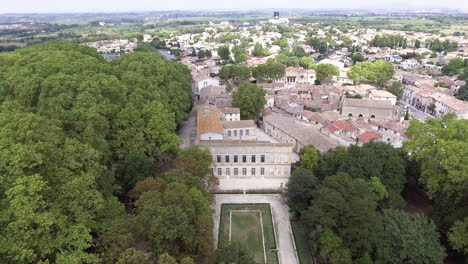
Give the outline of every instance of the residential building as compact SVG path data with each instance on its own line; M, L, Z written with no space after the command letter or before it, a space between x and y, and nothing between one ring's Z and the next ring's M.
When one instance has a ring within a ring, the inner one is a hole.
M297 123L294 118L281 115L273 112L263 117L263 128L266 133L281 142L293 144L293 150L297 153L306 146L312 145L321 152L325 152L339 145L338 143L327 137L314 128Z

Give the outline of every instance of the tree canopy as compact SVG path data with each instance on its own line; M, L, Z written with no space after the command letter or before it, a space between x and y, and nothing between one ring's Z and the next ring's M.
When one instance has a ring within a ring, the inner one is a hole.
M439 236L435 224L424 216L418 214L412 215L407 213L394 210L385 210L383 219L384 227L384 232L381 244L381 249L386 253L384 258L381 259L381 263L410 263L412 264L443 263L445 252L439 241Z
M129 214L116 195L124 201L136 182L157 175L159 170L178 155L180 139L175 135L175 129L186 118L191 106L191 74L187 67L179 63L166 60L155 51L129 53L109 63L92 48L64 43L49 43L41 45L30 46L8 53L0 54L0 177L1 204L0 257L4 263L116 263L118 259L136 259L144 264L145 254L126 250L134 246L133 215ZM182 223L192 220L187 228L203 241L190 238L190 253L203 254L210 251L211 226L210 197L193 186L170 183L164 194L155 195L167 199L174 190L184 190L184 195L191 196L191 208L174 207L168 202L145 207L142 199L139 214L151 216L151 210L168 211L168 216L176 211ZM153 253L160 253L162 248L154 248ZM194 210L197 215L194 219L189 212ZM139 198L150 196L144 193ZM164 218L155 223L164 223ZM180 245L180 251L186 250Z
M357 83L364 82L362 81L372 82L381 86L388 82L393 76L395 72L393 65L389 62L384 60L378 60L374 62L364 61L366 62L358 62L353 66L350 69L346 74Z
M257 120L259 117L261 112L266 104L266 100L265 98L266 92L263 88L254 84L244 83L239 86L238 90L234 93L233 98L233 106L240 108L241 119L253 119Z
M265 64L258 65L257 67L252 68L252 73L253 77L257 79L259 81L272 81L284 77L285 72L285 68L282 64L271 59L268 59L267 63Z
M329 64L318 64L316 67L316 72L317 80L320 82L322 82L326 80L330 80L333 76L338 76L339 74L339 69L335 65Z

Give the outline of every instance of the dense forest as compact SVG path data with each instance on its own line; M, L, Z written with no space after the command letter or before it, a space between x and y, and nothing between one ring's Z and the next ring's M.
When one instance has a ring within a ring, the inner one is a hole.
M457 120L455 115L448 115L438 119L431 119L423 123L414 119L407 134L410 140L405 143L403 148L394 148L390 145L382 142L371 142L361 146L352 145L348 148L340 147L321 154L311 145L301 151L298 167L292 174L286 195L290 207L298 220L304 227L313 252L319 263L338 264L389 264L396 263L429 264L443 263L445 256L461 258L468 256L468 166L465 159L468 155L468 120ZM425 215L411 212L406 205L408 198L416 193L429 198L430 205Z
M205 259L212 254L212 214L210 206L214 197L205 189L205 182L215 187L217 182L205 178L209 171L211 156L209 152L195 147L179 150L180 139L174 134L177 127L186 117L191 107L191 75L187 67L179 63L165 60L157 53L136 52L110 62L105 61L93 48L61 43L49 43L24 48L0 55L0 213L0 258L2 263L153 263L159 259L160 263L192 263Z

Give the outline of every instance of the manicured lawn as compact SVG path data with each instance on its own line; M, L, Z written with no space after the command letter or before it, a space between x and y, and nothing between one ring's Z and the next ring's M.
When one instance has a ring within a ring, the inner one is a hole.
M221 207L221 215L219 231L219 238L218 247L220 248L232 241L238 241L246 245L257 263L275 264L278 263L278 256L276 250L276 244L270 207L269 204L223 204Z
M297 250L298 252L299 259L301 264L314 264L313 259L307 241L307 236L306 238L307 233L303 224L299 221L291 221L291 225Z

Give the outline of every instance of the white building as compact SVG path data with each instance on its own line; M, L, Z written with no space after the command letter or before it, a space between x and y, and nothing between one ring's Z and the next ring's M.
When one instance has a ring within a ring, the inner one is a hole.
M314 84L316 79L316 74L315 70L311 69L301 69L293 67L287 67L285 70L285 76L282 78L275 81L278 82L292 84Z
M195 76L193 79L192 84L193 92L196 94L200 94L201 90L205 87L212 85L213 86L220 86L219 80L217 79L206 76Z

